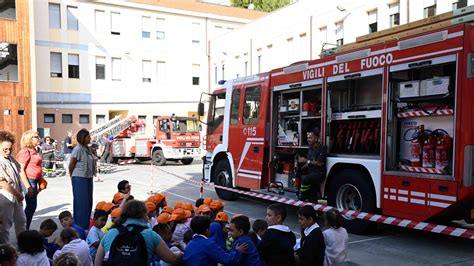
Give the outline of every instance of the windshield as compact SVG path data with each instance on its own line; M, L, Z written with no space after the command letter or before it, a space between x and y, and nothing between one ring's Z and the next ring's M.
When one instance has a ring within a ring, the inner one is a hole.
M199 131L197 120L193 118L182 117L178 117L173 120L172 119L173 128L173 132L182 133L195 133Z
M219 125L223 120L224 116L225 96L225 92L223 92L223 93L211 95L210 98L209 108L208 121L208 129L211 133L214 129L218 127Z

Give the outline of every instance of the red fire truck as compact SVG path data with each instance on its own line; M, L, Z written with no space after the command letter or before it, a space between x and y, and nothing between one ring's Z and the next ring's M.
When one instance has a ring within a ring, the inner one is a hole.
M461 218L472 219L474 214L474 78L474 26L460 18L449 22L449 27L425 27L378 43L358 44L352 49L319 59L276 69L270 72L228 81L206 97L209 105L207 121L206 154L203 164L204 179L217 185L267 193L279 187L278 192L290 197L298 191L298 175L296 171L295 155L307 156L306 133L315 128L320 129L322 143L328 147L327 174L319 193L330 205L338 208L376 213L419 221L444 221ZM353 232L363 232L373 226L368 221L346 219L346 226ZM238 193L216 188L217 195L226 200L237 200ZM204 113L204 99L198 107L199 116Z
M111 146L111 153L113 160L135 158L141 160L146 160L151 158L156 165L165 165L167 161L180 161L185 165L193 163L194 158L201 157L200 146L200 136L198 123L196 118L188 117L164 116L157 116L155 123L155 134L152 138L145 135L145 122L138 120L133 116L127 119L125 127L121 127L119 132L115 137Z

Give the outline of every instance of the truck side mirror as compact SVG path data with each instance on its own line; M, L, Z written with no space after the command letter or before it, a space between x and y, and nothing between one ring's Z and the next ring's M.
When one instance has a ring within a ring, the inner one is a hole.
M204 114L204 103L201 103L201 101L198 105L198 116L203 116Z
M202 125L199 125L199 131L202 131Z

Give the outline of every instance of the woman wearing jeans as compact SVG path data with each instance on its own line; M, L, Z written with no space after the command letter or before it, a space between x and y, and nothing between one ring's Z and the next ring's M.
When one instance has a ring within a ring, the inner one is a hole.
M91 137L89 131L85 129L81 129L77 134L77 141L78 145L75 146L71 154L69 166L69 173L72 179L73 197L73 202L74 222L83 228L87 230L90 222L93 200L93 177L96 173L96 162L92 153L88 146L91 140Z
M39 142L38 132L31 130L23 133L20 144L21 148L17 155L17 160L21 166L21 170L20 172L23 185L26 191L25 201L26 201L25 213L26 217L26 229L29 230L33 215L37 207L37 199L39 180L42 176L42 158L35 148Z

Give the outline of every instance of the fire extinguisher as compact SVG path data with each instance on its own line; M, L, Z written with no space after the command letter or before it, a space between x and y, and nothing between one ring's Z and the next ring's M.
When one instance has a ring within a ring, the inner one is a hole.
M303 107L303 111L307 112L310 111L310 106L312 105L308 102L304 102Z
M435 143L435 139L434 137L430 135L424 139L424 142L422 148L422 167L427 168L434 168L435 166L435 150L436 148Z
M440 129L438 129L432 132L436 136L437 140L437 144L435 154L435 168L440 170L444 170L449 166L450 156L451 147L452 143L451 138L448 133L444 130Z
M410 158L411 166L416 167L421 167L422 165L421 154L422 156L422 147L424 131L424 125L420 125L420 126L405 131L404 138L405 141L410 141ZM407 137L409 132L412 132L413 130L415 131L411 134L410 138Z

